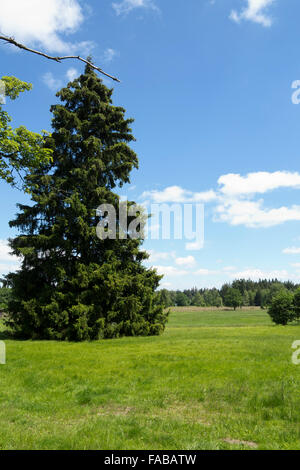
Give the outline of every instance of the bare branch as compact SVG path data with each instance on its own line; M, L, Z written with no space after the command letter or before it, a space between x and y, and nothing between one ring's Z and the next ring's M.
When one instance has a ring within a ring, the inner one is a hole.
M57 57L51 56L39 51L29 48L22 44L17 42L14 38L1 35L0 36L0 40L2 40L15 46L26 51L42 56L50 60L52 60L60 63L62 60L71 59L76 59L81 61L88 65L95 70L104 75L110 78L115 81L120 83L119 79L115 77L110 75L102 70L101 68L97 67L93 64L87 60L79 56L67 56Z

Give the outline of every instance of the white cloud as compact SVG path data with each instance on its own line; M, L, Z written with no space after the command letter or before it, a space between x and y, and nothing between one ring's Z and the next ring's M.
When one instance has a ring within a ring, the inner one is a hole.
M172 277L177 277L184 276L190 273L187 272L189 271L179 269L173 266L154 266L154 267L158 272L161 275Z
M68 69L68 70L66 74L66 78L67 76L68 81L72 81L76 78L78 77L79 73L77 69L75 68L72 68Z
M286 254L300 254L300 247L289 247L291 248L287 248L283 250L283 253Z
M195 266L196 265L196 261L194 257L192 256L188 256L186 257L180 257L175 259L175 263L179 266L181 266L185 268L191 268Z
M244 177L239 174L230 174L222 175L218 180L218 184L221 185L220 190L222 194L229 196L241 196L255 194L262 194L272 190L283 188L293 188L300 189L300 173L283 171L279 171L275 172L259 172L249 173Z
M118 54L117 51L111 48L107 48L104 52L103 56L103 60L108 63L109 62L113 61L113 60L116 56Z
M0 276L9 273L7 272L12 272L18 269L20 265L20 260L15 256L10 254L11 249L8 245L8 244L7 240L0 240Z
M240 225L253 228L276 226L289 221L300 221L300 206L294 205L287 207L283 206L278 208L263 208L263 199L257 200L251 200L258 194L264 194L270 191L286 188L293 189L300 189L300 174L296 172L280 171L275 172L256 172L250 173L245 176L238 174L229 174L223 175L218 179L219 189L218 197L219 203L215 210L216 215L215 220L228 223L235 226Z
M234 226L242 225L252 228L266 228L282 224L289 221L300 221L300 205L285 206L277 207L264 207L264 200L255 198L258 195L281 189L289 189L300 190L300 173L296 172L282 171L275 172L257 172L249 173L244 176L234 173L222 175L218 180L218 186L217 190L210 189L206 191L196 192L184 189L179 186L170 186L160 191L158 190L147 191L142 194L142 198L148 198L147 204L151 202L159 204L170 203L206 203L217 202L214 211L215 216L214 219L217 222L225 222ZM186 243L186 250L191 251L203 248L203 242L198 242L194 243Z
M254 281L258 281L260 279L270 279L287 280L292 278L293 276L289 275L289 273L285 270L264 271L260 269L247 269L242 271L233 273L230 275L232 279L250 279Z
M276 189L287 188L300 189L300 173L296 172L280 171L275 172L256 172L250 173L245 176L238 174L230 174L222 175L218 180L218 193L212 189L200 192L195 192L181 188L180 186L170 186L161 191L157 190L145 191L142 195L143 198L149 198L156 203L166 203L170 202L179 203L193 203L191 202L208 203L217 200L224 200L224 196L229 198L248 197L257 194L263 194Z
M56 91L63 86L63 81L54 77L54 75L50 72L48 72L43 75L43 81L48 88L52 91Z
M142 197L145 198L150 198L153 202L158 203L165 203L169 202L180 203L188 203L197 202L201 203L208 202L215 200L216 196L215 192L211 190L203 192L194 192L186 190L178 186L170 186L161 191L155 190L143 192Z
M200 276L206 276L211 275L218 274L218 271L215 271L207 269L202 268L202 269L197 270L194 274Z
M272 25L272 21L271 17L266 14L267 8L271 6L274 2L274 0L245 0L247 3L246 7L239 13L235 10L231 10L230 19L238 23L242 20L248 20L262 25L265 27L269 27Z
M160 261L164 261L169 260L175 258L175 252L158 252L154 250L148 250L148 255L149 253L150 257L147 261L147 262L154 263Z
M198 241L194 242L190 242L186 243L185 248L188 251L198 251L202 249L203 249L204 245L204 241Z
M6 240L0 240L0 262L7 261L14 263L18 261L18 257L10 254L11 250L11 249L8 245L8 241Z
M55 77L52 72L48 72L43 75L42 79L44 83L50 90L55 92L56 91L61 88L64 84L64 80ZM67 71L65 75L68 81L73 81L79 74L78 70L72 67L67 70Z
M73 33L78 30L84 20L83 12L78 0L1 0L0 21L0 29L2 33L10 36L14 36L17 41L24 42L29 45L38 45L51 52L67 53L77 51L81 51L85 53L91 50L93 44L88 41L79 43L73 42L67 42L61 35Z
M3 275L10 273L15 271L20 267L19 264L12 264L4 263L0 263L0 278Z
M141 9L142 8L151 9L156 11L160 10L158 8L152 0L123 0L119 2L114 2L112 5L117 15L126 14L127 14L131 11L137 8Z
M226 200L216 207L216 215L215 221L226 222L234 226L243 225L252 228L265 228L275 226L290 221L300 221L300 206L283 207L272 209L266 209L262 208L263 200L253 201L235 199L231 200Z
M172 287L172 284L169 282L165 282L160 285L160 289L165 288L167 289Z

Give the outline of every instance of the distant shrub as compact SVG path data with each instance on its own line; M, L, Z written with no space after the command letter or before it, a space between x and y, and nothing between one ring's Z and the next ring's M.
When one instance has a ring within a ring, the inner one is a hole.
M268 312L271 318L274 323L282 325L286 325L290 322L294 320L296 317L294 302L294 295L288 291L282 290L274 296L269 307ZM300 298L300 291L299 293L299 300Z

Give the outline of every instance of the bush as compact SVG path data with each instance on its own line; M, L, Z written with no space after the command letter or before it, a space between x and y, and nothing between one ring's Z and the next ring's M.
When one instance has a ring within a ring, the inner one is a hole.
M294 320L296 316L294 305L294 295L287 291L282 290L277 294L273 298L269 307L268 312L271 318L274 323L282 325L286 325L290 322Z

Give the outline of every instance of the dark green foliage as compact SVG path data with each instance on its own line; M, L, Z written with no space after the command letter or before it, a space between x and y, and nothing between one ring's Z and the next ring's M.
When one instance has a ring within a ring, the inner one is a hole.
M0 289L0 313L4 312L7 310L9 301L11 300L11 289L3 287L1 288Z
M154 295L161 278L154 270L145 268L143 261L149 256L140 250L142 241L133 239L101 240L96 237L96 227L101 217L95 210L100 204L111 203L118 211L119 197L112 191L116 187L128 183L131 170L138 167L137 156L128 145L134 138L130 130L131 119L125 119L125 109L111 105L112 90L107 88L88 66L85 73L57 94L63 104L52 106L53 120L53 133L46 143L53 150L53 162L29 175L27 179L32 189L32 206L19 205L20 212L10 226L19 229L21 235L9 242L14 254L23 256L22 269L18 272L7 276L7 282L13 289L14 298L9 304L9 324L18 335L27 338L70 340L76 341L134 335L157 335L163 331L167 320L167 313L163 313L163 305L155 302Z
M273 297L271 304L269 308L268 312L273 322L277 324L286 325L295 319L294 301L294 297L292 293L286 290L282 290Z
M190 304L189 299L185 293L178 291L176 295L176 299L175 301L177 306L188 306Z
M224 304L225 306L234 308L235 311L237 309L235 308L242 306L242 300L243 302L242 296L239 290L234 288L229 288L226 293L224 301Z
M215 288L211 289L206 289L203 294L204 299L205 303L206 306L221 307L222 305L222 299L217 289Z
M197 292L192 299L192 301L191 305L194 306L204 307L206 306L205 301L203 295L202 295L198 292Z
M260 289L256 292L255 299L255 306L260 306L258 307L262 306L262 291Z
M171 302L171 306L177 305L176 300L177 292L182 292L188 299L189 305L196 305L210 307L220 307L224 304L225 306L225 298L228 291L232 288L237 289L240 293L242 297L242 306L260 306L261 308L265 308L269 306L274 296L283 289L293 292L297 289L298 285L289 281L285 282L281 282L276 279L272 280L262 280L256 281L242 279L233 281L231 284L224 284L219 290L215 288L204 288L198 289L195 287L181 291L168 291ZM205 300L203 305L202 298Z
M171 296L168 290L166 289L162 289L156 293L156 301L157 303L162 305L166 308L172 306L172 301Z
M298 288L295 293L294 296L294 305L295 315L295 319L299 320L300 318L300 288Z

